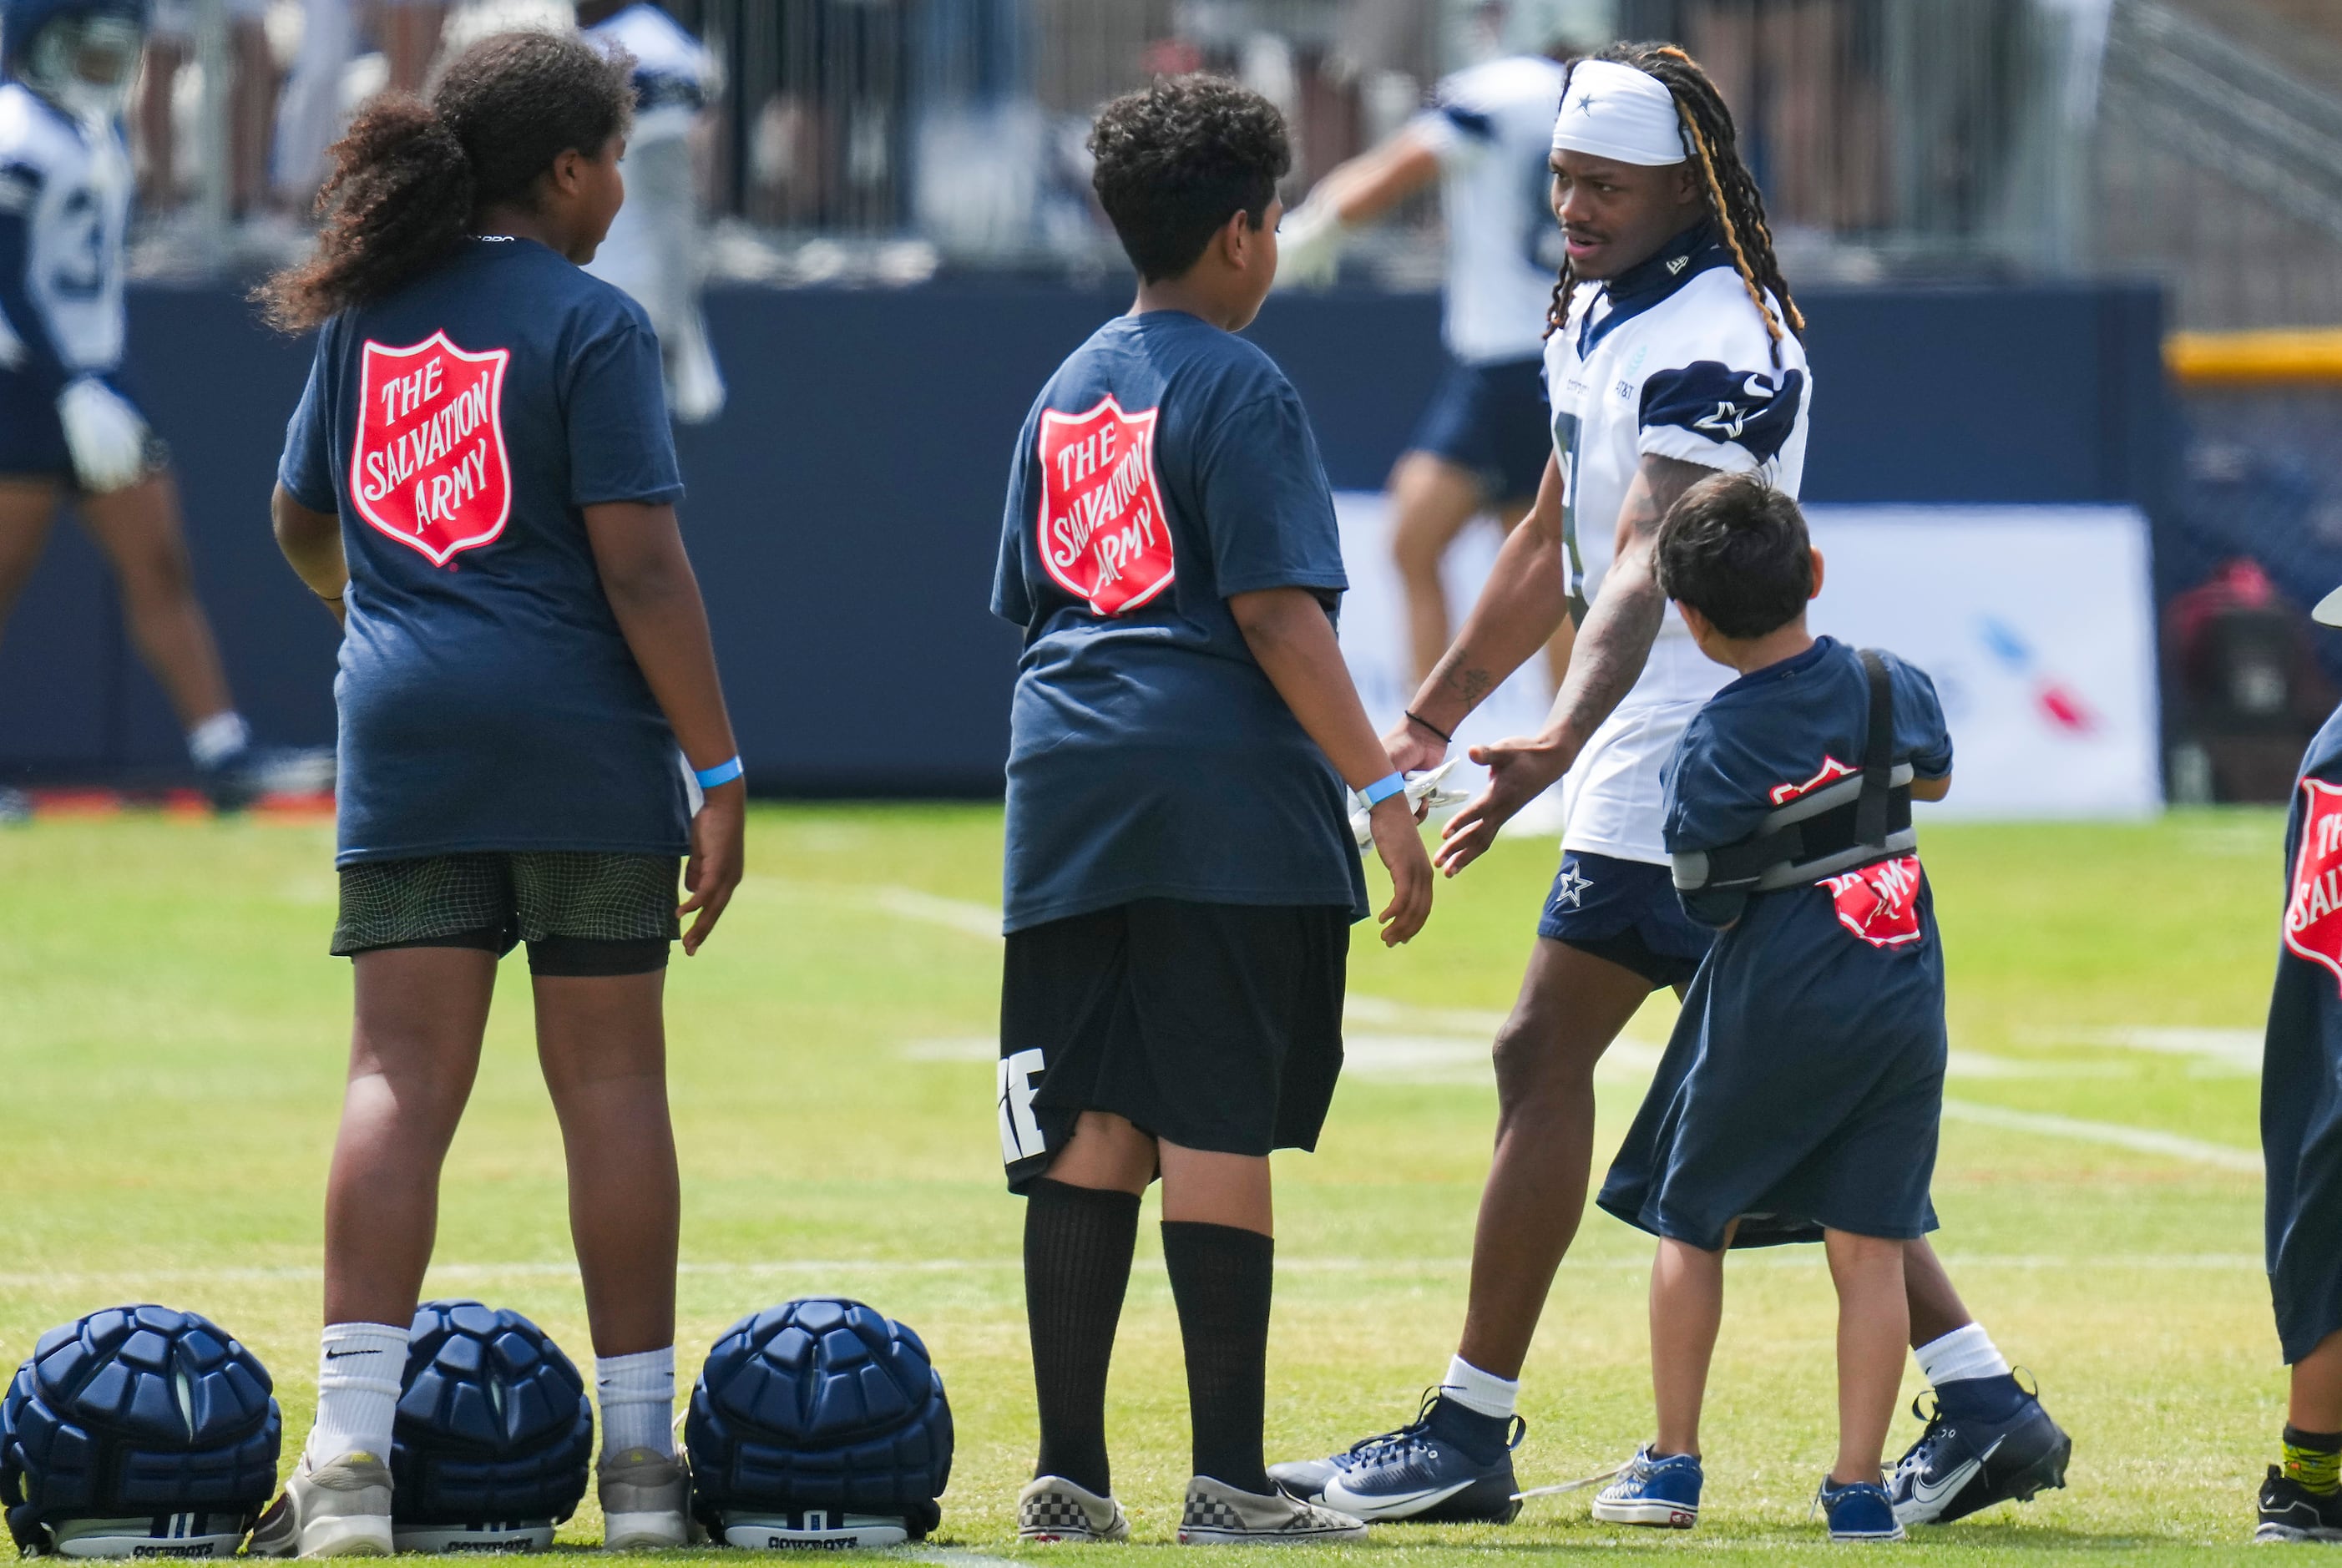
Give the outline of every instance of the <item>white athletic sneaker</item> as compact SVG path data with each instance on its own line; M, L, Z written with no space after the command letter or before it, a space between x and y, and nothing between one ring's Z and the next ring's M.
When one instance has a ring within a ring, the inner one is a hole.
M1066 1543L1119 1543L1128 1540L1129 1522L1114 1498L1096 1494L1059 1476L1040 1476L1021 1488L1017 1502L1018 1538L1023 1541Z
M305 1557L393 1554L392 1481L385 1461L369 1453L355 1450L313 1470L305 1452L280 1495L256 1522L247 1552L252 1556Z
M1197 1475L1189 1482L1177 1540L1182 1544L1276 1544L1364 1540L1368 1533L1366 1523L1355 1517L1278 1493L1264 1495L1242 1492L1210 1477Z
M689 1475L680 1457L664 1455L646 1447L603 1454L596 1466L596 1491L605 1519L604 1549L614 1550L681 1547L689 1542Z

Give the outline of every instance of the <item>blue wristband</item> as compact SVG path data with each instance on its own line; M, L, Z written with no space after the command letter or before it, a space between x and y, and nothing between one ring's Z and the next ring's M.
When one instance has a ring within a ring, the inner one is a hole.
M1370 809L1386 799L1403 794L1406 786L1402 774L1394 772L1370 784L1359 792Z
M711 789L742 777L745 771L741 759L736 755L731 759L708 769L696 771L694 776L702 789Z

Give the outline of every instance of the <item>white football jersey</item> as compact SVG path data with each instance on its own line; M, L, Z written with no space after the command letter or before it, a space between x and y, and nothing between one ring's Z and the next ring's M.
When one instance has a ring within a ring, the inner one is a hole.
M118 126L85 125L68 116L17 81L0 82L0 225L22 225L22 271L0 281L0 369L22 369L53 355L67 376L117 369L125 349L124 250L133 188L130 161Z
M1778 353L1727 254L1703 225L1606 285L1579 285L1566 325L1545 343L1546 369L1556 455L1564 475L1564 550L1572 604L1579 615L1598 596L1615 555L1619 513L1645 455L1655 454L1726 471L1753 471L1793 497L1800 488L1812 386L1801 344L1785 331ZM1665 864L1660 771L1688 720L1732 674L1704 657L1671 608L1636 685L1593 736L1566 778L1564 847Z
M1447 251L1443 334L1448 349L1458 360L1479 365L1536 356L1561 253L1559 230L1550 206L1549 143L1566 75L1563 66L1540 55L1496 59L1456 73L1440 83L1432 106L1414 122L1416 135L1432 148L1441 165Z
M645 307L663 341L672 341L684 319L696 307L698 215L688 135L707 102L715 65L705 47L662 9L648 4L635 4L586 31L586 37L608 53L622 49L633 57L637 105L625 165L627 197L588 271L623 289Z

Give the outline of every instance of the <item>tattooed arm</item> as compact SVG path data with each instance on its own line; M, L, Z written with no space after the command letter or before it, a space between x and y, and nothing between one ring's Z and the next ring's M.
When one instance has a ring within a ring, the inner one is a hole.
M1576 635L1566 678L1541 734L1472 748L1470 756L1489 768L1489 785L1446 824L1434 862L1450 877L1485 852L1509 817L1567 771L1595 730L1607 718L1640 676L1667 606L1656 583L1652 550L1658 523L1683 493L1716 469L1656 455L1646 455L1620 508L1614 560Z

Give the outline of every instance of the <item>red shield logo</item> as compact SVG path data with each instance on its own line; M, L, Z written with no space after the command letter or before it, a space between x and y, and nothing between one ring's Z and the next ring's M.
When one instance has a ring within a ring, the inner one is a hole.
M2283 943L2290 952L2325 966L2342 982L2342 787L2316 779L2305 779L2300 841L2283 924Z
M1774 787L1769 793L1769 799L1776 807L1785 805L1827 784L1841 779L1857 776L1859 770L1848 766L1826 754L1821 766L1815 775L1802 784L1783 784Z
M1041 558L1051 577L1070 594L1087 602L1094 614L1109 617L1146 604L1169 587L1175 580L1174 549L1151 459L1157 410L1126 414L1111 395L1080 414L1042 412L1037 454L1043 475L1037 539Z
M466 353L436 332L424 343L398 348L370 341L363 345L359 412L350 472L351 498L359 514L377 531L420 552L441 567L459 552L486 544L500 536L511 512L512 484L501 424L501 390L509 357L507 350Z
M1839 923L1853 934L1877 947L1887 948L1917 941L1923 935L1915 904L1924 874L1917 855L1906 855L1823 879L1820 884L1831 892Z

